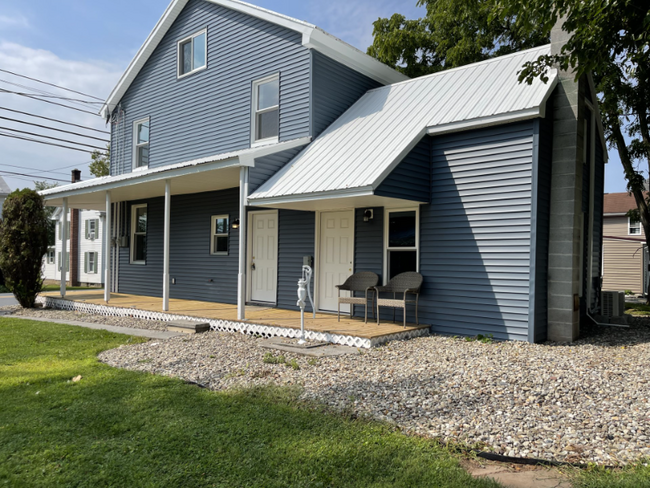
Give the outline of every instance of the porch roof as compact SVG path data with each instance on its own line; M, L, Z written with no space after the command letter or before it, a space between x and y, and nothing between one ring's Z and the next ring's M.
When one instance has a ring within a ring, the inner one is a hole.
M165 188L165 180L172 180L172 195L220 190L239 186L240 166L254 167L257 158L310 143L311 137L305 137L275 144L229 152L166 166L137 170L122 175L101 177L49 189L40 192L49 206L63 206L63 198L68 198L68 204L70 208L101 210L105 209L106 201L105 197L106 191L110 191L112 202L127 201L163 196Z

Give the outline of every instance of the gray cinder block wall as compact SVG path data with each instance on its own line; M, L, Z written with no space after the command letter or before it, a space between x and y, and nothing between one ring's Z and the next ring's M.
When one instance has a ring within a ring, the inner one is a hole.
M583 224L582 205L583 139L584 98L585 86L584 77L576 83L574 72L559 70L559 82L554 94L553 115L553 135L550 218L548 280L548 339L552 341L570 342L578 338L580 330L580 315L579 302L581 257L580 246ZM564 43L568 40L569 34L563 31L561 27L563 20L559 20L551 33L552 53L557 54Z

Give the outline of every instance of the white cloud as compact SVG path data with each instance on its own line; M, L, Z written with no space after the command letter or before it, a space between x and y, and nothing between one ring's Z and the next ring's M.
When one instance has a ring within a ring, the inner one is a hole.
M30 28L31 26L27 18L21 15L15 17L4 15L0 15L0 25L10 26L17 27Z
M51 52L43 49L34 49L13 43L0 41L0 66L7 70L102 98L106 97L122 73L117 67L98 61L75 61L63 59ZM90 178L87 165L90 160L89 154L21 140L0 136L0 172L12 188L32 186L31 180L53 177L68 181L71 168L61 168L73 165L79 166L85 178ZM96 129L109 130L100 117L41 102L17 95L0 92L0 108L8 108L66 121ZM8 127L24 131L44 134L62 139L67 139L104 147L105 143L97 140L81 138L75 135L41 129L31 126L0 119L0 127ZM80 129L6 111L0 109L0 116L51 126L74 132L78 132L109 140L109 135ZM85 98L73 93L0 72L0 79L42 90L67 98ZM0 88L13 91L32 91L0 81ZM4 173L9 171L33 175L38 178L19 179ZM79 108L95 113L99 112L99 104L85 106L76 104ZM58 173L47 173L43 170L56 170ZM70 145L64 142L50 141L57 144ZM61 99L59 103L72 104ZM29 168L40 168L39 172Z

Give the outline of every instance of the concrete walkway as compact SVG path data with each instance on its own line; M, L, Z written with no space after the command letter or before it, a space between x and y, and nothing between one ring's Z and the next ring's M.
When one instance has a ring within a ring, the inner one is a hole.
M68 325L84 327L97 330L104 330L115 333L141 337L145 337L153 339L167 339L178 336L185 335L182 333L143 329L99 324L79 321L61 320L55 319L57 320L29 317L22 317L10 315L6 318L29 320L33 320L37 321L59 323Z

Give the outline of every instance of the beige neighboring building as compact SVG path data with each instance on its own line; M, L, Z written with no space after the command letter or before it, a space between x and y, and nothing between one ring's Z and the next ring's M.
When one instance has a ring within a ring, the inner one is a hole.
M639 222L631 221L625 214L631 209L636 208L634 197L626 193L610 193L604 195L603 236L603 279L602 290L630 290L635 294L644 294L644 257L647 253L643 228Z

